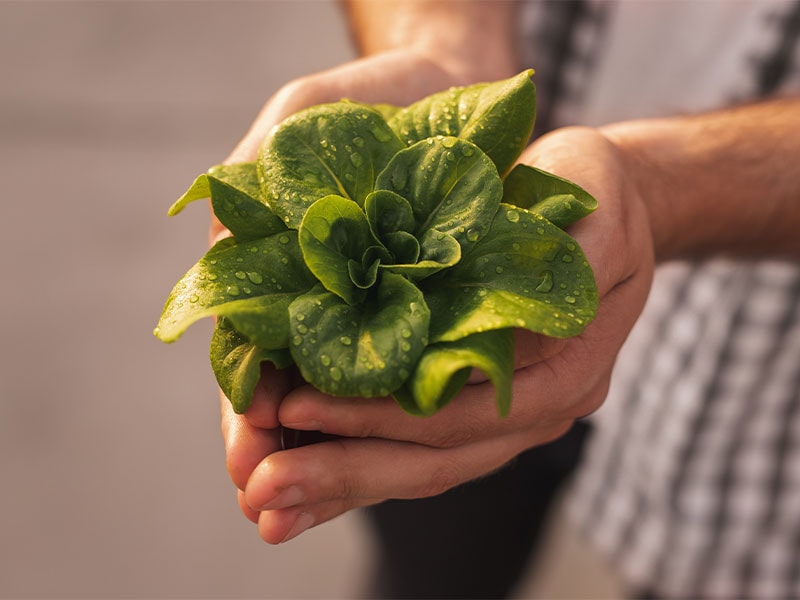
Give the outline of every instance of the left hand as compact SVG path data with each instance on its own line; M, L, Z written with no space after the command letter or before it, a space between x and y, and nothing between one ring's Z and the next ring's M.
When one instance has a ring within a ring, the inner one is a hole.
M430 418L410 417L391 399L332 398L306 385L295 387L284 382L277 388L261 387L244 419L223 403L223 424L231 473L240 488L240 504L246 515L258 524L261 537L270 544L289 540L306 529L352 509L394 498L415 498L435 495L499 468L524 450L554 440L566 432L575 420L596 410L604 401L616 356L645 303L653 273L653 242L643 191L630 180L631 166L624 153L600 133L586 128L571 128L551 133L527 148L521 160L574 181L598 198L599 210L570 227L570 234L577 240L594 270L600 298L598 316L581 335L564 341L518 331L512 409L507 419L497 416L492 383L473 379L452 402ZM323 431L343 438L281 452L273 430L279 424L295 429Z

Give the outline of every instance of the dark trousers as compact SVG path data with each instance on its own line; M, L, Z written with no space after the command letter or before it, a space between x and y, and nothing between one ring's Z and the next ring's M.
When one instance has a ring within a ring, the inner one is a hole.
M378 549L376 566L368 593L371 598L399 599L442 598L478 599L505 598L513 591L536 549L555 495L577 465L589 426L580 422L567 434L555 442L525 452L500 471L435 497L417 500L392 500L366 509L366 515L375 533Z

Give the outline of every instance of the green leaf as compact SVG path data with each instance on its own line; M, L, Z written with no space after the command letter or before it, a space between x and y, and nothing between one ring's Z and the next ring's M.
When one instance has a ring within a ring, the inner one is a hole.
M212 209L219 220L239 241L247 241L262 238L286 230L286 226L261 199L255 162L229 165L220 165L213 167L205 174L199 176L188 190L169 210L169 215L174 215L182 211L186 205L198 199L211 198Z
M332 395L373 397L387 395L397 389L408 377L426 345L430 314L419 289L401 276L386 272L366 302L358 306L351 306L340 298L319 286L294 301L290 306L291 348L292 355L304 378L317 388Z
M347 102L316 106L293 115L279 125L262 147L258 162L258 168L264 196L271 207L291 228L298 228L307 209L317 200L328 195L339 195L352 200L362 207L366 197L373 189L376 174L382 170L391 158L403 145L379 113L363 105Z
M379 174L376 184L377 190L387 190L407 199L412 209L415 222L414 236L421 241L430 229L444 233L456 239L463 248L472 245L486 233L502 199L502 183L493 164L485 154L472 143L452 137L441 137L425 140L397 153L384 170Z
M473 367L482 370L495 386L498 411L501 416L507 416L510 410L514 364L514 340L513 329L500 329L471 335L454 342L433 344L426 348L416 368L407 382L394 396L404 408L413 414L430 415L438 411L458 393L466 382Z
M388 271L406 276L414 281L418 281L454 265L460 260L462 252L460 244L451 236L445 233L429 229L418 244L418 259L412 263L384 264L380 267Z
M306 265L326 288L350 304L355 304L363 300L365 296L363 289L374 283L377 267L372 259L369 265L363 265L362 260L366 252L377 244L364 212L354 201L335 195L329 195L317 201L309 207L299 228L299 242Z
M213 371L220 387L231 403L236 413L244 413L250 406L255 388L261 375L260 364L265 361L273 362L277 368L285 368L294 363L288 349L266 350L255 346L248 338L237 331L227 319L221 318L217 320L211 343L210 356Z
M587 192L572 182L528 165L517 164L504 180L504 189L503 202L523 208L541 215L559 227L563 228L593 212L597 207L597 201Z
M456 136L475 143L492 159L501 175L509 170L526 145L533 130L535 115L536 93L531 78L533 72L529 70L506 80L451 89L425 98L395 113L389 120L390 125L408 146L435 135Z
M539 215L503 204L488 234L457 265L426 281L425 297L432 314L431 341L453 341L477 332L513 327L523 328L557 338L578 335L595 316L598 299L597 290L592 271L577 243L566 233Z
M176 284L167 300L155 334L165 342L175 341L194 322L204 317L215 316L226 316L239 331L260 347L270 349L288 347L288 307L293 299L311 289L316 281L303 263L295 231L288 231L262 239L240 244L233 237L220 241Z

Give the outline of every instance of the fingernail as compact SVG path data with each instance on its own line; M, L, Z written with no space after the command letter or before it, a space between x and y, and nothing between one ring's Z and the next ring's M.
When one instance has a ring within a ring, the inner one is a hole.
M298 516L294 524L286 536L281 543L284 543L294 538L302 533L314 524L314 518L310 513L302 512Z
M295 486L290 486L282 491L273 499L261 506L259 510L273 510L286 508L297 505L305 501L305 495L299 487Z

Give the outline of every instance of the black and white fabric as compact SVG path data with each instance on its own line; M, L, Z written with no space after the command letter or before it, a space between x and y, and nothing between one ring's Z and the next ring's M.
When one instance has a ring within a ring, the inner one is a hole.
M582 530L631 584L671 598L800 598L800 267L795 263L767 261L743 263L720 259L696 263L673 263L659 266L646 308L619 356L607 402L592 418L593 432L569 498L570 513ZM529 64L535 68L540 108L538 134L554 127L575 124L597 125L627 119L699 112L775 94L800 92L800 1L731 0L722 2L529 2L521 19Z

